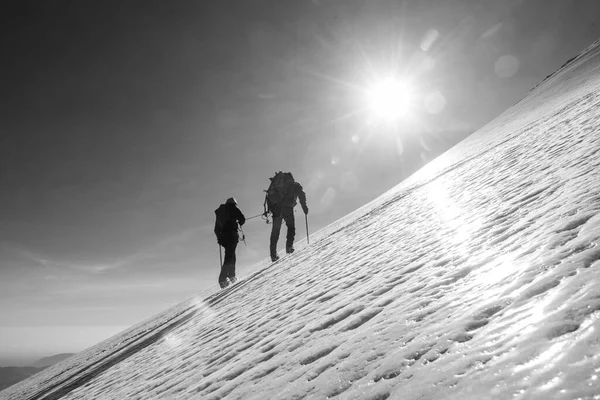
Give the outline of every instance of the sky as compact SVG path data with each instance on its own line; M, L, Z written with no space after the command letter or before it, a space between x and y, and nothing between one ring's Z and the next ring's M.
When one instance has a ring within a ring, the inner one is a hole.
M216 2L104 1L10 2L2 14L0 168L0 365L16 364L56 353L78 351L218 283L219 254L213 232L215 208L233 195L248 218L260 214L269 177L279 170L290 170L307 191L310 232L315 232L379 195L522 98L536 84L600 36L597 1L499 1L280 1ZM408 85L400 119L386 121L368 103L372 86L394 78ZM238 247L238 271L268 256L269 225L257 217L243 226L247 241ZM297 213L298 241L306 237L306 226Z
M470 400L597 399L600 392L600 295L600 185L600 39L596 45L492 124L474 134L399 185L313 236L314 241L274 264L264 262L237 284L208 297L197 296L0 393L5 400L36 399L87 400L92 399L280 400L297 399L382 400L450 399Z

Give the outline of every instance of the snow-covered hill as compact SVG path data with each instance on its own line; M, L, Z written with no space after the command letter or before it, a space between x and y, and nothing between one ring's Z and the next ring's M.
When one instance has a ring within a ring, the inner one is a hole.
M596 44L545 81L517 105L392 190L311 237L311 243L272 266L264 262L253 267L234 288L187 301L0 393L0 399L321 399L329 398L375 400L392 399L600 399L600 47Z

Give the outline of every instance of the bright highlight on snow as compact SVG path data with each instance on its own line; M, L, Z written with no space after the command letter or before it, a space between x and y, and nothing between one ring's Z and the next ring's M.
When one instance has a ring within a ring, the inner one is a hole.
M394 77L390 77L374 84L367 90L367 99L369 108L373 115L387 122L393 122L398 120L406 115L411 105L412 95L412 86L406 81L402 81Z

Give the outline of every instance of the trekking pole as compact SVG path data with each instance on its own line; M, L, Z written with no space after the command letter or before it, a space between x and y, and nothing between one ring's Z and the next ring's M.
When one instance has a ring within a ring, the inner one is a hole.
M223 264L222 259L222 255L221 246L222 245L218 244L219 249L220 263L220 268L222 268Z
M307 214L305 214L306 229L307 235L307 244L309 244L309 236L308 219Z

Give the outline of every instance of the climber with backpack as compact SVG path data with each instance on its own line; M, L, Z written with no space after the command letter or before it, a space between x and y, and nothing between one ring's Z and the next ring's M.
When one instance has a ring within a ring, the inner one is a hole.
M223 246L225 250L224 260L221 267L221 271L218 279L220 287L224 288L231 284L235 283L237 280L235 272L236 256L235 252L239 240L238 229L245 223L246 218L237 206L237 201L232 197L226 200L225 204L221 204L217 210L215 210L216 218L214 230L219 246Z
M285 221L287 227L286 246L286 253L290 253L294 252L295 224L294 213L294 209L298 199L303 210L304 214L308 214L308 207L306 201L306 195L300 183L296 182L290 172L283 172L279 171L270 179L271 183L266 192L264 207L264 215L272 214L272 229L270 239L270 255L273 262L279 259L277 252L277 243L279 239L282 222Z

